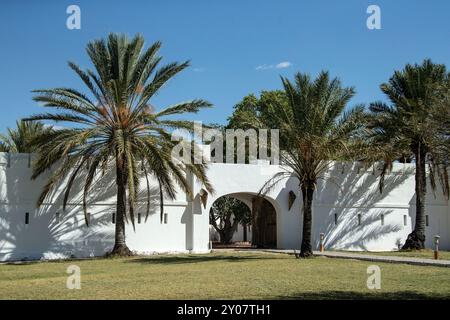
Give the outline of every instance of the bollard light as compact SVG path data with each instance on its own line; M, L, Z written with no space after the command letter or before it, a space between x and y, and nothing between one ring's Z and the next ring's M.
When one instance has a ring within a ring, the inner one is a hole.
M439 258L439 241L440 237L439 235L435 235L434 238L435 246L434 255L434 259L438 260Z
M323 244L324 240L324 233L320 233L320 252L323 252L324 250L324 242Z

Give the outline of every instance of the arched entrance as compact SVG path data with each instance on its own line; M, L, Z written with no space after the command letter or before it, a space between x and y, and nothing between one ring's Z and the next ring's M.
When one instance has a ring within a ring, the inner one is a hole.
M216 246L224 244L218 242L219 238L224 238L218 236L221 231L217 231L218 223L214 223L211 209L215 211L215 216L226 216L222 212L216 213L221 207L216 205L222 201L218 199L229 198L233 198L245 204L250 210L250 218L238 224L233 231L232 243L225 244L231 246L238 244L242 247L242 243L247 244L248 247L265 248L277 248L277 214L274 205L266 198L257 197L255 193L241 193L243 192L224 195L216 198L213 203L210 210L210 240L215 242ZM229 228L233 223L233 219L230 221L223 222L219 227L220 229ZM229 208L224 208L224 210L229 210Z

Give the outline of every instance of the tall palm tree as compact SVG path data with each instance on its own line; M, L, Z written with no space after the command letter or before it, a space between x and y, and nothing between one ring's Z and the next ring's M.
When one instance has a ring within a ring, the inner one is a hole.
M149 177L153 177L159 184L161 212L164 196L174 199L176 193L175 185L179 185L189 196L193 194L185 172L190 172L205 184L206 189L213 190L205 174L206 166L201 162L183 163L172 160L171 152L176 142L172 142L169 130L178 129L193 130L193 124L187 121L167 119L167 116L197 111L211 105L205 100L194 100L175 104L157 112L151 106L149 102L165 83L187 67L189 62L168 64L157 69L161 59L158 53L161 43L157 42L144 50L144 39L140 34L130 39L120 34L110 34L106 40L94 40L87 45L87 53L95 69L84 71L74 63L69 62L69 66L80 78L89 91L90 97L72 88L57 88L42 90L35 90L34 100L54 111L35 115L26 119L27 121L46 120L57 122L73 123L73 127L53 131L41 137L37 143L38 156L34 164L32 179L37 177L50 167L59 164L52 174L44 188L38 202L39 206L61 180L68 176L64 197L63 207L65 208L75 179L80 176L83 168L87 168L83 189L83 208L87 222L87 197L91 186L96 177L107 169L113 167L116 175L117 193L115 235L115 244L111 254L126 255L131 253L125 242L125 222L128 216L134 228L134 212L139 190L141 174L145 176L147 188L147 214L149 213L150 199Z
M330 79L328 72L321 72L316 79L312 80L308 74L296 73L294 83L286 78L282 78L283 87L287 97L287 103L277 103L269 104L267 117L280 128L280 136L281 160L285 165L287 170L276 174L266 183L262 190L266 193L282 179L293 176L298 179L303 201L303 230L300 257L307 257L312 256L312 205L317 182L329 168L333 160L345 160L352 159L364 145L358 139L364 130L364 124L365 115L363 106L358 106L346 111L347 104L356 91L351 87L342 87L340 80L336 78Z
M35 147L33 144L33 140L40 135L51 130L50 126L46 128L43 123L37 122L32 123L21 121L17 121L15 129L8 128L7 131L8 131L6 135L0 134L0 151L4 152L21 153L31 153L35 151Z
M433 64L430 60L426 60L420 65L406 65L403 70L395 72L388 82L381 85L381 89L391 102L391 106L384 103L375 103L370 106L371 113L369 127L373 133L371 137L374 146L378 147L378 152L373 153L374 157L384 161L380 189L385 174L391 167L394 160L413 159L415 164L416 215L414 228L407 238L402 249L423 249L425 241L425 221L426 169L428 163L430 184L434 190L436 183L435 178L439 177L445 194L448 198L449 192L449 186L447 169L448 165L449 126L450 104L448 104L448 97L450 78L445 65Z

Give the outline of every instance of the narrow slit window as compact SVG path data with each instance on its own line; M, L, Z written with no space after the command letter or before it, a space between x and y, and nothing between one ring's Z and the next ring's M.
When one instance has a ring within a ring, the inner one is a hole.
M138 223L139 225L141 222L141 213L138 213L137 217Z
M29 222L29 212L26 212L25 215L25 224L27 224L28 226Z
M358 214L357 218L358 216L358 226L362 225L361 224L362 219L361 214Z
M382 215L381 213L381 225L384 225L385 219L383 218L385 218L383 213Z
M404 215L403 218L404 226L407 226L407 215Z
M116 215L114 211L112 214L112 223L115 224L115 217Z
M427 228L429 225L429 217L427 214L425 217L426 222L425 220L426 224Z
M337 225L338 221L338 215L336 212L334 215L334 224Z
M167 224L168 222L168 214L166 213L164 213L164 219L163 217L164 224Z

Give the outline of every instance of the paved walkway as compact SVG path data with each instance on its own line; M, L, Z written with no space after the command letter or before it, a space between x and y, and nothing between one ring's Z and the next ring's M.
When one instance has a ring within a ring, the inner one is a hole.
M354 259L359 260L376 262L395 263L401 263L415 265L429 266L446 267L450 267L450 260L439 260L429 259L410 257L388 256L353 253L347 252L326 251L324 252L314 251L314 255L318 256L322 256L330 258L349 259ZM249 249L245 250L235 249L216 249L215 251L225 250L229 250L245 252L266 252L275 253L294 254L294 250L274 249ZM296 253L299 253L299 250L296 250Z
M432 266L446 267L450 267L450 260L440 260L428 259L413 257L387 256L377 255L364 254L341 252L328 252L314 252L315 255L328 257L329 258L354 259L366 261L380 262L395 263L402 263L415 265Z

